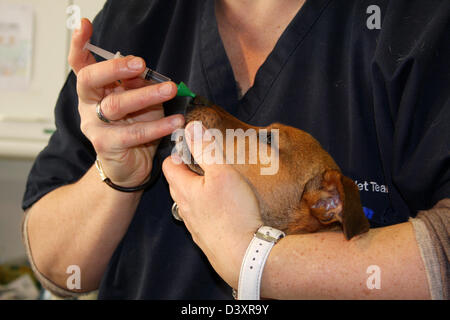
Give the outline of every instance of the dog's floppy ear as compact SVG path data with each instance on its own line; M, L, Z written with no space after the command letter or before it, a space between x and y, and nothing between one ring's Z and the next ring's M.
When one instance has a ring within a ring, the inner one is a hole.
M369 231L370 225L368 220L364 213L361 203L360 198L359 191L356 185L352 180L347 177L342 175L342 182L345 196L343 213L341 222L343 227L344 234L348 240L355 236Z
M330 224L339 221L342 225L344 234L347 240L355 236L368 231L370 226L368 221L364 214L360 201L359 192L354 182L350 179L344 176L338 170L327 170L322 174L320 174L310 180L305 186L304 197L308 204L311 214L317 218L324 225Z

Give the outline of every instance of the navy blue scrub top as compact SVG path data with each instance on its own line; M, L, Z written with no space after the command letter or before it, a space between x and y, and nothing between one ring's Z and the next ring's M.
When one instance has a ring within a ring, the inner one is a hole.
M344 173L356 182L361 192L361 199L372 227L386 226L406 221L420 210L429 208L442 198L450 197L450 129L449 32L450 2L433 0L308 0L284 32L272 52L259 70L252 88L240 99L230 63L220 38L214 12L214 0L185 1L181 0L128 1L110 0L95 20L92 43L111 51L142 56L151 67L179 82L184 81L195 92L222 106L238 118L253 125L264 126L277 121L310 132L334 158ZM231 288L219 278L182 224L175 221L170 214L172 202L166 180L161 176L156 184L144 193L128 231L113 255L102 281L99 295L100 299L231 299ZM80 179L95 162L95 151L79 129L80 120L77 108L76 77L71 72L61 92L55 110L57 130L36 161L30 174L22 207L28 208L50 191ZM373 4L380 7L381 29L369 29L367 8ZM165 105L166 114L181 113L184 99L177 98ZM172 144L166 139L158 151L163 158L170 154Z

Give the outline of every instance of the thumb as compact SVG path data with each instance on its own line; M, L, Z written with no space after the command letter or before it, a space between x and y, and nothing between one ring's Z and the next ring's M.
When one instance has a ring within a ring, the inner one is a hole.
M84 67L91 64L96 63L96 61L94 57L88 50L84 49L85 44L91 37L93 33L93 28L92 24L87 18L82 19L80 29L73 32L69 54L68 60L70 65L75 73L76 75Z
M206 129L199 120L189 123L186 127L185 132L186 142L193 157L196 163L206 172L218 169L218 165L223 165L224 163L223 144L222 133L217 131L217 129Z

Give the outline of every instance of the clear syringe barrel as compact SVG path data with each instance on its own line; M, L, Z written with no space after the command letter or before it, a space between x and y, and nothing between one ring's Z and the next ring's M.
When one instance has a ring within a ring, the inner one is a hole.
M140 75L141 78L148 81L154 81L158 83L166 82L171 81L171 79L155 71L148 68L146 68L145 72Z
M87 42L84 48L89 50L94 53L108 60L113 59L119 58L123 57L119 51L115 54L96 46L91 44L90 42ZM158 83L166 82L171 81L171 79L151 69L147 68L146 68L144 73L141 74L140 77L145 80L150 81L152 80Z

